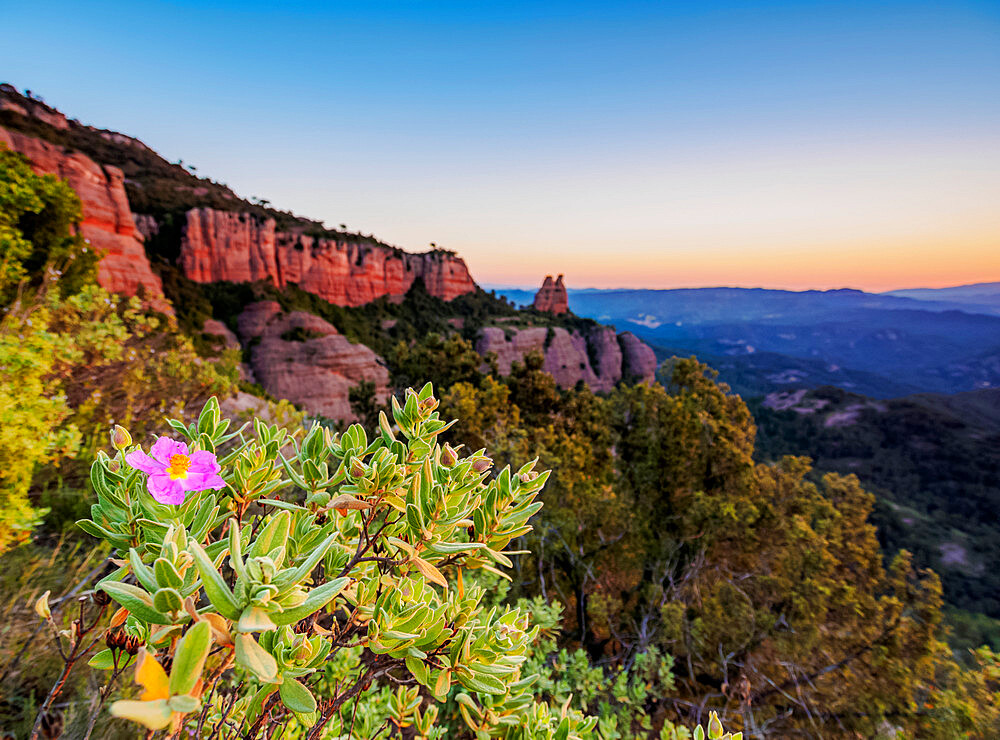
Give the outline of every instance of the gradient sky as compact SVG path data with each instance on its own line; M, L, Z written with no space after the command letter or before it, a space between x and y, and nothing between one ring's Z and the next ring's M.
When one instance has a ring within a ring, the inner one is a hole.
M884 289L1000 280L1000 3L426 2L284 3L270 2L19 2L0 2L4 29L0 52L0 79L31 91L81 121L135 135L172 161L180 158L241 193L417 251L434 242L462 253L480 283L537 285L545 273L564 273L570 286L687 287L709 285Z

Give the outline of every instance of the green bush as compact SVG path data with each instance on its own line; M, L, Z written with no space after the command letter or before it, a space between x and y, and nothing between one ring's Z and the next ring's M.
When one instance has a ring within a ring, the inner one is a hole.
M541 506L535 500L547 477L526 465L488 477L492 461L481 451L462 457L435 440L449 425L439 418L429 384L419 393L408 391L405 404L393 403L393 425L383 413L374 440L357 424L336 437L317 425L285 451L289 431L259 422L233 432L213 399L190 426L173 420L171 427L192 449L161 440L157 445L176 450L162 468L156 468L123 431L117 434L114 458L99 452L90 476L98 497L81 528L112 546L121 566L97 586L120 606L105 632L106 649L89 658L92 667L110 672L109 684L133 664L143 695L111 704L111 713L172 734L219 726L221 737L255 737L267 723L287 722L308 737L342 733L355 709L351 702L374 682L414 681L439 703L451 696L467 726L494 737L552 737L583 737L597 720L535 705L530 688L536 679L522 670L537 631L522 608L485 608L485 590L462 573L479 570L502 575L512 564L504 548L531 528L527 521ZM415 724L429 737L436 711L409 689L393 699L396 726ZM190 488L179 505L166 504L160 485ZM86 639L78 631L60 638L71 657ZM202 463L223 475L182 483Z

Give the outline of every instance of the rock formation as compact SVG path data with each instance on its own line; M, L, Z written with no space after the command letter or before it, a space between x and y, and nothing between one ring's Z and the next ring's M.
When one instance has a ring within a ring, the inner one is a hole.
M567 313L568 309L568 298L566 289L563 282L563 275L559 275L553 283L552 276L546 276L540 290L536 293L533 304L535 310L557 314Z
M627 331L618 335L618 341L621 349L623 360L623 375L626 381L637 381L650 382L654 379L658 365L653 349L631 332Z
M508 374L514 361L522 361L530 352L538 352L544 355L543 369L554 377L560 388L571 388L582 380L595 392L609 391L623 378L650 382L654 379L656 363L652 350L629 332L616 336L613 327L596 326L584 334L577 330L570 332L561 327L549 328L506 329L499 327L486 327L482 329L476 343L476 350L484 356L494 352L500 374Z
M99 165L82 153L66 151L46 141L0 127L0 141L29 159L34 170L40 174L53 174L68 181L81 200L83 218L79 230L92 247L103 253L98 269L98 283L107 290L131 296L136 294L141 285L154 308L173 313L169 304L165 301L160 280L152 271L132 217L125 191L123 174L118 168L108 165Z
M295 232L276 231L274 219L263 219L247 213L224 212L208 208L188 210L180 250L180 265L186 276L196 282L269 280L279 287L292 283L337 305L358 306L385 295L399 297L405 294L417 278L421 278L430 294L448 300L475 290L475 285L463 260L453 254L439 251L413 254L385 246L317 237Z
M374 382L376 399L382 404L387 400L389 392L389 375L381 358L366 346L351 343L326 321L314 315L297 311L286 314L275 301L263 301L248 305L238 318L238 335L250 352L250 362L255 378L270 393L277 398L284 398L301 405L309 412L335 419L351 420L355 418L350 408L349 390L364 381Z

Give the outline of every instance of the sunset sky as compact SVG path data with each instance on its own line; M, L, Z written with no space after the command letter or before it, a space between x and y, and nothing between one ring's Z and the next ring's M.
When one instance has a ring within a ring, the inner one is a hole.
M1000 280L1000 3L424 2L309 3L236 2L58 2L5 4L0 79L30 90L74 118L137 136L172 161L181 159L241 193L420 252L432 241L464 255L476 280L489 284L536 285L546 273L564 273L571 287L679 287L729 285L800 288L854 287L877 290Z

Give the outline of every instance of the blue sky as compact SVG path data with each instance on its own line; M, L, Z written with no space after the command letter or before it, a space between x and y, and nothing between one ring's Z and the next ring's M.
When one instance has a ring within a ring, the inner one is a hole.
M1000 3L262 3L46 2L6 6L0 77L86 122L136 135L171 160L181 159L244 194L419 251L430 242L458 250L481 282L534 284L547 272L565 272L570 285L662 287L717 284L879 288L1000 280Z

